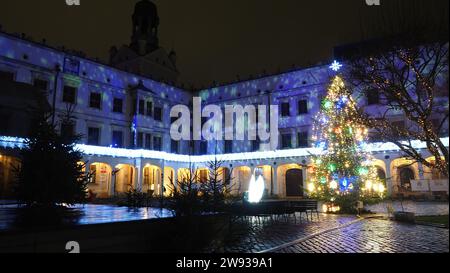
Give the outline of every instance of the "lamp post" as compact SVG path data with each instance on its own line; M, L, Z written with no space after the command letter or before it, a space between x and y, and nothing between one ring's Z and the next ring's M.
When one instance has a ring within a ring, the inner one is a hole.
M54 85L53 93L52 108L52 126L56 125L55 124L56 106L56 95L58 86L58 82L59 74L61 71L60 65L58 63L55 67L56 75L55 74Z

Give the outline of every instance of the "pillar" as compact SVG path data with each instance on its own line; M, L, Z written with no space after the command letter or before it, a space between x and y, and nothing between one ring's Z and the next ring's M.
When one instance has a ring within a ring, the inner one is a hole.
M385 157L384 161L386 168L385 173L386 171L386 181L387 195L390 196L392 195L393 191L393 180L391 172L391 165L393 160L390 158L386 159Z
M134 178L134 181L135 189L140 192L142 191L143 179L143 171L142 160L140 159L136 159L134 165L136 174Z
M178 168L173 168L173 185L174 189L173 190L174 192L177 191L178 187L178 183L177 185L178 179Z
M115 194L116 177L117 177L116 169L114 169L116 168L112 169L111 178L110 192L110 196L114 196Z
M308 174L308 163L301 163L303 164L298 164L301 166L303 179L303 197L307 197L308 195L308 185L307 181L308 177L307 172ZM306 162L305 160L304 162Z
M272 195L274 195L274 196L279 194L278 190L277 167L276 165L273 165L271 169L272 175L272 182L271 180L272 186Z

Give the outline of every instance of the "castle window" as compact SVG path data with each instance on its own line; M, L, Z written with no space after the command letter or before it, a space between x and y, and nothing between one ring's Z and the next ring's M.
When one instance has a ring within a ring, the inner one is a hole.
M73 104L75 104L76 100L76 88L71 86L64 86L63 91L63 102Z
M88 130L88 143L86 144L91 145L98 146L100 142L99 137L100 139L100 129L95 127L89 127Z
M207 143L208 145L207 141L201 141L200 144L200 155L206 155L207 153Z
M92 92L91 91L90 98L90 104L89 104L91 108L100 109L101 109L101 99L102 101L101 95L100 93Z
M234 153L233 152L233 142L230 140L225 140L225 149L224 149L226 154Z
M292 148L292 140L291 142L292 137L291 134L282 134L281 137L281 148L284 149L288 149Z
M179 142L174 140L171 140L171 153L178 154L179 152Z
M307 147L309 146L308 139L308 132L302 132L298 133L298 147L303 148Z
M121 131L113 131L112 134L112 145L113 147L122 148L123 146L123 132Z
M153 137L153 147L155 151L161 151L162 149L162 138L160 137L155 137L157 136Z
M151 150L152 148L152 135L150 134L145 134L145 149Z
M151 101L147 101L146 115L151 117L152 115L153 117L153 103Z
M140 101L139 99L138 111L139 115L144 115L145 111L145 101L141 99Z
M118 113L122 113L123 109L123 99L118 98L114 98L113 103L113 112Z
M286 117L290 116L290 104L287 102L281 104L281 115L282 117Z
M307 100L300 100L298 103L298 113L299 115L308 114L308 104Z
M160 107L154 107L154 119L157 121L162 121L162 108Z
M142 132L138 132L137 137L137 148L143 148L144 134Z

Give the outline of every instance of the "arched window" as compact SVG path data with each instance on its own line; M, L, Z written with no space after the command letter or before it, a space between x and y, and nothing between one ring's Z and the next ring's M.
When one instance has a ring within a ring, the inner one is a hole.
M377 177L381 180L385 180L386 178L386 174L384 170L380 167L377 166L376 169L377 167Z
M407 190L411 190L411 180L414 180L415 178L414 171L409 167L400 167L399 170L399 174L400 184L401 188Z

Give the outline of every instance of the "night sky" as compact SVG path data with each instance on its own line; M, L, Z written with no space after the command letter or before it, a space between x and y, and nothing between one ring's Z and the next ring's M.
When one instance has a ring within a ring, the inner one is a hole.
M381 7L367 6L364 0L188 0L153 0L157 4L160 20L159 34L160 45L168 50L174 48L178 56L178 68L181 74L180 82L198 87L211 85L214 80L219 83L234 81L238 74L243 79L260 74L264 69L269 73L290 69L294 63L297 67L312 65L322 61L330 61L332 57L332 48L336 45L359 41L368 34L362 35L361 26L374 23L381 14L388 14L396 0L381 0ZM65 0L43 0L39 1L19 0L1 0L0 5L0 22L4 31L21 33L23 32L39 41L45 37L50 45L63 45L71 49L82 50L90 57L107 60L109 48L113 45L128 44L131 36L131 18L136 0L81 0L81 7L70 7L65 4ZM431 17L441 17L443 12L448 19L448 0L424 0L417 9Z

